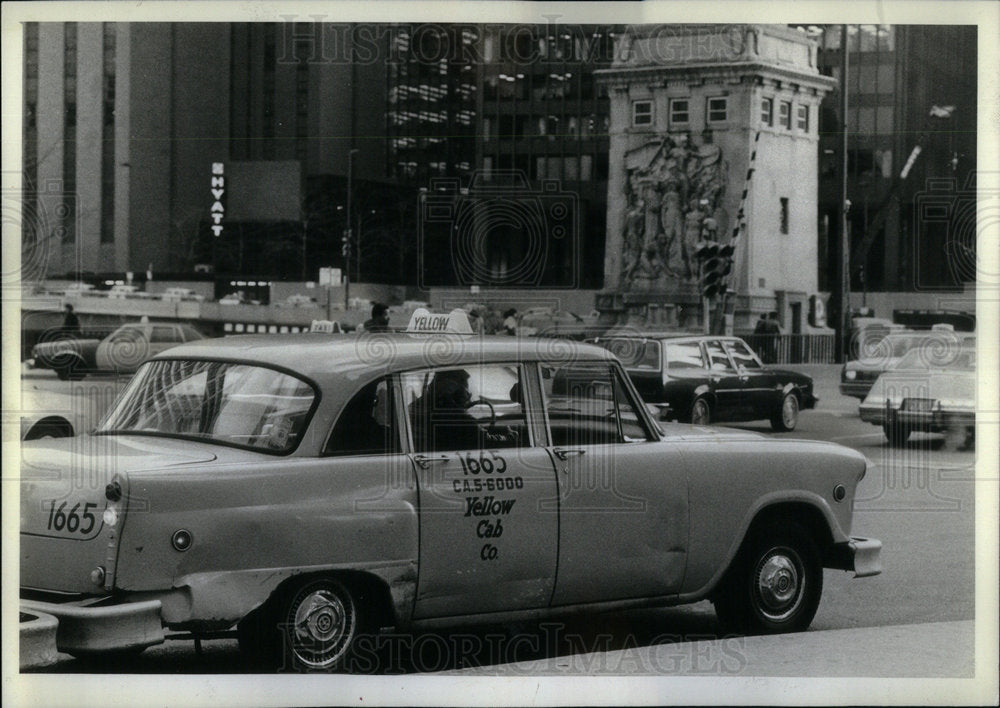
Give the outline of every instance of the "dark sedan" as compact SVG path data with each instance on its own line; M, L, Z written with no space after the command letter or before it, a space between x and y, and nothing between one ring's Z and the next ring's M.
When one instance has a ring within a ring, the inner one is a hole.
M609 350L621 359L629 375L646 402L660 407L665 418L700 424L719 422L769 419L774 430L789 431L795 428L800 410L814 408L817 401L810 376L766 366L742 339L734 337L682 334L652 333L648 335L609 335L592 340Z

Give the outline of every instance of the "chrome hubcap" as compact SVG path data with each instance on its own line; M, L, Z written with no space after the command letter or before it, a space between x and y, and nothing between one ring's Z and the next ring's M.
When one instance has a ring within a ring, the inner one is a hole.
M338 656L342 641L350 631L351 617L341 598L331 589L322 589L309 593L296 607L293 618L294 652L304 664L314 667L320 667L331 664Z
M796 422L797 416L797 403L794 396L787 396L784 400L782 408L782 413L783 421L786 427L792 426Z
M800 569L790 557L781 552L775 552L762 562L756 577L756 594L760 601L763 614L773 620L786 619L796 608L801 600L802 579Z
M708 411L707 406L704 402L700 401L695 403L692 418L692 424L707 424L708 418Z

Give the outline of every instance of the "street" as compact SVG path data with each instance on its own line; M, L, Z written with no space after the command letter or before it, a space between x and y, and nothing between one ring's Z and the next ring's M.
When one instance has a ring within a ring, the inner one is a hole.
M858 487L853 534L882 540L882 575L856 580L842 571L825 570L823 599L808 633L800 638L721 638L712 605L707 602L679 607L573 617L567 620L462 629L424 634L382 636L373 641L370 661L361 671L388 674L433 671L470 671L477 674L528 675L536 673L807 675L824 674L824 651L841 658L830 666L830 675L970 675L973 669L974 565L974 452L957 450L963 440L941 435L914 435L905 447L891 448L879 429L857 418L857 401L836 393L837 366L810 367L821 400L816 410L802 412L796 431L775 435L765 421L733 426L773 436L833 441L861 451L876 466ZM235 673L245 671L234 639L203 640L200 655L191 641L168 641L125 663L77 660L65 655L46 672ZM112 377L89 377L81 382L60 382L49 372L33 372L22 378L25 408L54 408L53 400L74 400L74 388L100 400L105 408L125 380ZM936 644L929 663L906 663L897 652L878 651L879 638L909 637L904 653L921 654L911 638L922 632ZM851 647L856 659L843 666L842 650L853 644L849 630L865 628L868 649ZM787 656L801 649L814 659L799 668ZM912 669L902 672L901 661Z

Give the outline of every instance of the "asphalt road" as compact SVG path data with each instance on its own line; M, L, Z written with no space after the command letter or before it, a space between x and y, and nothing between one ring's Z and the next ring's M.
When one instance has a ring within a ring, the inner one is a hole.
M879 429L857 418L857 401L835 394L834 367L827 367L816 376L821 402L817 410L803 412L795 432L775 435L766 422L735 426L772 435L834 441L861 451L877 468L859 484L853 534L881 539L883 574L854 580L849 573L825 570L823 599L808 635L814 645L823 646L822 633L834 630L923 626L949 644L947 656L959 675L972 668L971 631L937 631L934 624L974 619L974 451L960 451L961 438L918 434L903 448L890 447ZM689 606L584 617L552 623L473 628L423 635L382 637L376 652L380 672L390 674L429 671L473 671L477 673L506 673L525 662L561 663L582 673L663 673L662 664L649 661L611 661L631 649L641 649L648 658L665 651L679 673L728 674L735 665L758 675L788 675L766 665L758 666L739 660L745 641L721 638L711 603L704 602ZM190 641L169 641L127 662L83 662L64 655L49 672L234 673L244 671L234 639L204 641L199 655ZM61 382L42 373L23 379L36 406L50 395L65 396L72 386L88 386L88 396L123 385L123 379L89 377L80 384ZM896 662L872 655L870 670L856 675L897 676ZM698 642L717 640L705 666L698 667ZM671 659L666 646L676 646L679 658Z

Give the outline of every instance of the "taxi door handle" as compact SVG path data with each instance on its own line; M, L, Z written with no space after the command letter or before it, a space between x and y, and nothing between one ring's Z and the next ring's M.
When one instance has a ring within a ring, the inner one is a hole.
M553 449L553 453L561 460L565 460L571 456L579 456L584 455L586 451L583 449L575 449L557 448L559 447Z
M413 460L423 469L427 469L431 463L436 462L447 463L451 457L445 455L437 456L427 456L420 454L413 456Z

